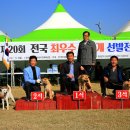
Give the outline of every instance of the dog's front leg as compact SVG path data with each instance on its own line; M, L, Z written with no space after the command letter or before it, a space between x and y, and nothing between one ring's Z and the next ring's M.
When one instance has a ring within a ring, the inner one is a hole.
M4 106L4 99L2 99L2 103L3 111L5 109Z
M45 89L45 100L47 97L47 91Z
M49 90L49 96L51 100L52 98L52 90Z
M86 84L84 84L83 87L83 91L86 91Z
M9 103L8 98L4 99L6 100L7 108L8 111L9 109Z
M52 98L54 98L54 91L52 91Z
M81 91L81 84L79 84L79 91Z

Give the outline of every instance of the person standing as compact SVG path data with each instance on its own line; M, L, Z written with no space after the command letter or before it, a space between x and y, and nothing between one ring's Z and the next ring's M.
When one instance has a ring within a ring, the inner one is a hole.
M40 68L36 66L37 62L37 57L35 56L30 56L29 61L29 66L24 69L24 82L23 87L26 93L26 99L27 101L31 100L31 96L30 93L35 91L36 92L41 91L40 83L41 79L40 72Z
M96 61L96 45L94 41L90 40L90 32L86 31L84 32L83 33L83 42L82 40L79 44L78 50L77 61L80 62L80 63L84 68L89 76L91 76L92 71L93 72Z

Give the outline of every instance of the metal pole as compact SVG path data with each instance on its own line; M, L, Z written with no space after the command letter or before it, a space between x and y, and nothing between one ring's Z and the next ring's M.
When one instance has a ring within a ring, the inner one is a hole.
M80 98L78 101L78 108L80 111Z
M38 101L37 99L36 108L38 111Z
M92 96L91 98L91 110L92 108Z
M15 78L14 73L14 69L15 65L13 60L12 62L13 66L12 68L13 80L13 86L15 86Z
M11 62L11 88L13 85L13 81L12 70L12 60Z
M7 85L8 83L8 68L7 70Z
M123 99L121 99L121 108L122 110L124 106L123 105Z
M11 61L11 86L15 86L15 82L14 71L14 61Z

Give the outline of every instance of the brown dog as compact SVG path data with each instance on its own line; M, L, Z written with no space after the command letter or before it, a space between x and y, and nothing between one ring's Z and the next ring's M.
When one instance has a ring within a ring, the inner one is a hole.
M49 94L49 98L52 99L53 99L54 95L54 92L52 90L52 86L48 78L43 78L42 81L44 85L45 83L45 98L47 98L47 94Z
M130 95L130 81L125 81L123 84L123 90L129 90L129 97Z
M80 75L78 78L79 87L79 91L87 91L85 90L89 91L92 91L91 87L92 89L92 86L88 75L82 74L84 75Z

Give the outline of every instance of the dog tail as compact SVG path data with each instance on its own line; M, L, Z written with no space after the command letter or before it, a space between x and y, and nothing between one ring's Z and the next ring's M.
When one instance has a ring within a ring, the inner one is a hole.
M11 86L7 84L8 90L10 93L10 97L15 104L15 100L12 94L11 90Z
M10 85L7 84L7 86L10 92L11 88Z

